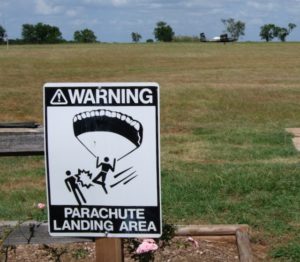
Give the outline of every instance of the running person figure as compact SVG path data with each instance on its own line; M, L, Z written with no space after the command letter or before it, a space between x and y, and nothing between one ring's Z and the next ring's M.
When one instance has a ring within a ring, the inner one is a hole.
M99 157L97 157L96 168L100 168L101 166L100 172L92 181L93 183L101 185L106 194L108 193L107 191L105 182L107 174L109 171L110 169L113 173L115 169L116 159L114 159L113 166L109 164L109 158L107 157L104 158L104 162L99 163Z
M86 200L82 192L81 191L79 186L76 180L75 176L72 176L70 170L66 171L66 175L69 177L65 179L65 183L67 188L69 191L70 192L72 192L75 197L78 204L81 205L82 205L82 201L84 203L86 203Z

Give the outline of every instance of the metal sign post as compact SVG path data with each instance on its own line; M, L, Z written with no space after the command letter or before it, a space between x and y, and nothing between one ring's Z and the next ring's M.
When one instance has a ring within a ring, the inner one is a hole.
M159 115L159 86L155 83L47 83L44 87L45 152L46 158L49 231L51 236L104 237L111 243L117 243L114 238L147 237L159 237L161 233L160 172ZM105 247L105 243L100 239L96 241ZM97 254L103 255L102 251L97 251Z

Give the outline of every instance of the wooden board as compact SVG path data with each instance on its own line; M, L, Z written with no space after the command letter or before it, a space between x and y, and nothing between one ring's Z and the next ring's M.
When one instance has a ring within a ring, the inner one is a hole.
M44 134L42 126L37 128L0 128L0 156L23 155L40 155L44 154Z
M239 258L241 262L250 262L254 261L254 259L252 253L251 246L248 234L246 231L241 230L237 230L236 234L236 238L238 250L239 252Z
M181 236L216 236L231 235L235 235L237 230L248 230L248 225L244 225L240 224L242 225L195 225L183 226L179 226L178 225L176 234L177 234Z

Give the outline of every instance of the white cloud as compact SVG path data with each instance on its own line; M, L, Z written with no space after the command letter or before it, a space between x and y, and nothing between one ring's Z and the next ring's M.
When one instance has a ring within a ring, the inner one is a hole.
M61 12L63 8L61 7L63 6L56 5L52 5L47 3L46 0L36 0L35 3L35 10L37 14L46 15L48 15L57 14Z
M247 23L247 24L255 26L259 26L259 27L263 25L264 23L263 19L259 18L254 18L250 19Z
M287 11L292 14L299 14L300 10L300 0L298 0L294 5L290 6L288 4L287 8Z
M85 0L82 2L89 4L93 4L106 5L121 6L129 4L129 3L133 1L129 0Z
M259 1L250 1L246 4L250 7L252 7L259 11L261 11L268 12L276 10L279 6L280 7L277 3L273 1L274 2L269 2L265 1L261 2Z
M66 11L66 15L69 17L74 17L78 15L78 12L77 11L73 9L70 9Z
M190 7L211 8L223 8L224 10L224 6L226 6L232 3L239 4L240 4L240 0L202 0L203 1L195 0L188 0L184 1L178 1L185 6Z
M129 1L127 0L112 0L112 4L115 6L120 6L128 4Z
M96 25L97 25L101 22L99 20L95 18L93 19L92 19L79 18L75 19L71 21L70 22L71 25L75 26L86 27L90 27Z

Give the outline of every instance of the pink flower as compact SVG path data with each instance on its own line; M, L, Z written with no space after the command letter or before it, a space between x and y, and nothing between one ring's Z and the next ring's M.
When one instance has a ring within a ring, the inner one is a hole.
M38 203L37 206L37 208L42 209L43 209L47 206L43 203Z
M194 240L192 237L188 237L187 239L188 241L193 243L196 248L200 247L199 246L198 241Z
M155 251L159 248L158 247L154 240L152 239L144 239L143 241L138 247L136 251L137 254L141 254L153 251Z

